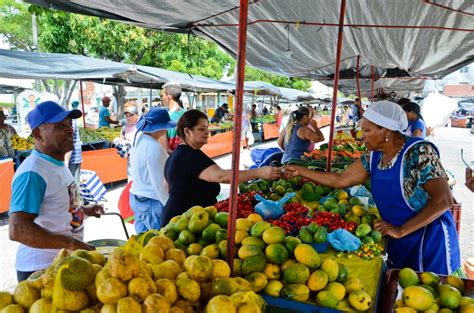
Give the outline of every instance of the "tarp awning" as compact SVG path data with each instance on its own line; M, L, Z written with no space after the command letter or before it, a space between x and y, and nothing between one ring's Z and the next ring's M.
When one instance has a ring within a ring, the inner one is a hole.
M423 1L405 0L360 0L347 2L343 44L341 71L356 69L357 56L360 56L360 65L363 70L375 65L381 77L392 71L416 77L422 76L441 77L473 61L474 37L474 6L471 0L445 0L441 3L452 10L445 9ZM246 59L249 64L261 69L292 77L320 78L334 74L334 68L340 1L314 0L276 0L250 1L249 8ZM237 52L237 37L239 10L239 0L188 0L185 5L175 0L150 1L112 0L27 0L27 2L68 11L113 19L154 29L174 32L193 33L213 40L234 57Z

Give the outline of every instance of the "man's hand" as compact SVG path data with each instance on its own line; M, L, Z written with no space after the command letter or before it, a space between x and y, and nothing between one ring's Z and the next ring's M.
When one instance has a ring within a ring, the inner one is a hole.
M472 192L474 192L474 180L472 174L472 170L470 167L466 167L465 174L465 181L466 179L465 186Z
M383 234L381 235L387 235L395 239L398 239L403 237L402 231L401 231L400 227L396 227L384 221L375 221L374 224L374 228L380 232Z
M260 169L260 178L268 180L275 180L280 178L280 168L277 167L265 166L261 168Z
M73 239L73 240L71 244L68 248L70 250L76 250L81 249L89 251L95 250L95 247L92 246L84 242L77 240Z
M85 206L82 208L85 215L89 216L93 216L99 218L100 218L101 215L105 213L104 209L102 205L93 204Z

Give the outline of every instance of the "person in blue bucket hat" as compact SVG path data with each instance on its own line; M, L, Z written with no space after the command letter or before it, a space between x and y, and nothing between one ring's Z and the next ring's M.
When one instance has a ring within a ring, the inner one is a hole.
M137 234L152 229L159 229L164 205L168 199L168 188L164 175L164 166L168 157L168 154L159 141L162 136L166 135L167 130L175 127L176 123L170 119L168 112L164 109L160 108L153 108L139 119L136 126L137 130L130 154L130 171L132 183L130 190L130 205L135 215L135 227Z
M83 223L85 215L100 217L104 211L101 205L91 205L83 206L77 184L65 163L65 154L73 149L74 145L73 136L72 120L82 116L81 110L66 110L54 101L47 101L39 104L27 115L27 121L30 126L35 142L34 150L21 164L15 173L12 184L12 194L9 212L9 238L20 243L17 254L16 261L17 277L19 282L26 279L34 272L49 267L59 250L63 248L70 250L83 249L93 251L93 247L83 242Z

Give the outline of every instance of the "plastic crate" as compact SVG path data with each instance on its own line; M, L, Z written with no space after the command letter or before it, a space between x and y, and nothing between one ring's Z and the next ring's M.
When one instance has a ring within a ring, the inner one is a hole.
M461 222L461 213L462 205L461 203L457 203L454 199L454 203L453 205L450 209L451 214L452 213L455 224L456 230L459 237L460 232Z
M380 298L381 302L379 303L378 312L393 312L399 289L398 280L398 276L400 269L391 269L387 271L382 289L383 293ZM465 287L464 295L472 296L474 292L474 280L463 279ZM447 275L439 275L441 283L445 283Z
M295 301L277 297L270 296L263 294L262 296L267 304L266 312L269 313L337 313L344 313L344 311L323 307L318 306L314 303L302 302ZM387 269L386 264L382 262L379 279L377 285L377 289L375 301L372 307L368 312L386 312L379 309L382 302L382 294L384 283L385 276Z

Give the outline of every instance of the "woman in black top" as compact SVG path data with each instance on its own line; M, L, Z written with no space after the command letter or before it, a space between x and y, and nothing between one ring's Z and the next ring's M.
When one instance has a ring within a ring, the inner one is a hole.
M184 212L193 206L198 205L205 207L215 204L220 190L220 183L230 183L231 177L231 170L225 170L219 167L216 163L200 150L207 142L209 135L207 115L198 110L190 110L185 112L178 122L177 127L177 134L182 138L182 143L170 156L165 165L165 177L169 186L169 198L163 211L162 227L168 224L171 218ZM239 182L244 182L253 179L259 178L271 180L280 178L280 169L273 167L262 167L257 169L239 171Z

